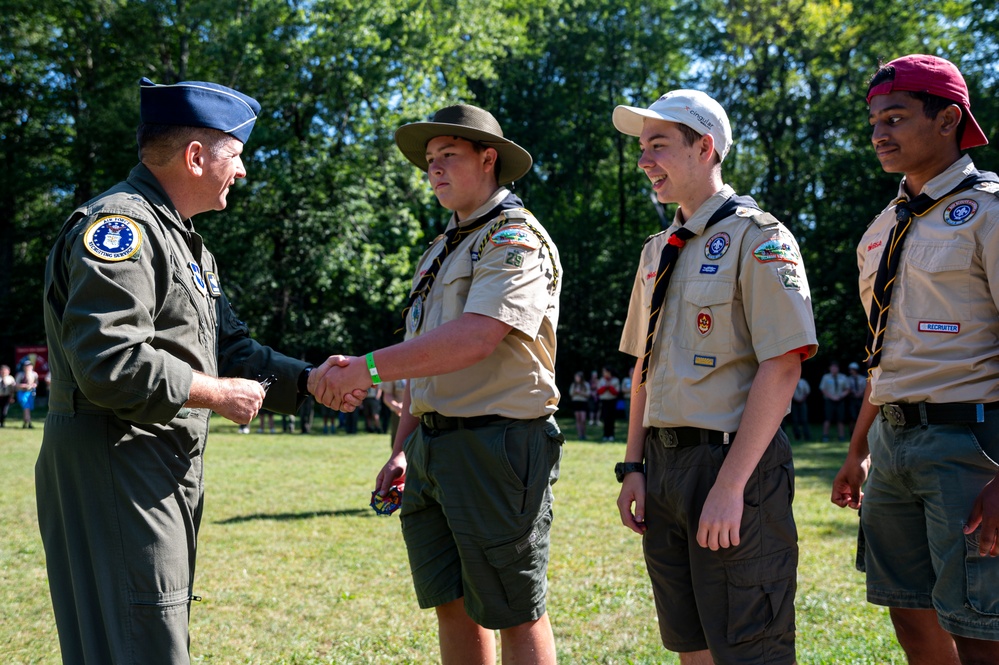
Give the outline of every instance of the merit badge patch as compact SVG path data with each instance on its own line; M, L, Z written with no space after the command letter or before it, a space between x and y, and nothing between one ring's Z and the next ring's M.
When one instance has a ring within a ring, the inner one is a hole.
M961 225L969 221L976 214L978 207L978 203L971 199L963 199L951 203L946 209L944 213L944 220L948 225L955 226Z
M711 332L713 321L710 309L708 308L703 308L697 313L696 324L698 332L703 338Z
M103 260L114 262L122 261L133 257L140 249L142 242L142 235L138 224L130 218L119 215L101 217L93 223L86 231L84 235L84 243L87 250L94 256Z
M784 289L791 290L800 291L801 287L801 279L797 272L796 268L792 266L778 267L777 274Z
M408 321L409 330L412 334L419 330L422 320L423 296L416 298L410 307Z
M753 254L757 261L761 263L767 263L777 261L795 264L800 263L800 256L794 246L787 242L778 235L774 235L769 239L760 244L754 251Z
M715 367L716 365L716 357L712 356L700 355L694 355L693 362L694 366Z
M710 237L704 247L704 252L707 259L712 260L718 260L726 253L730 245L730 236L724 232L720 232Z
M516 250L509 250L506 255L505 264L511 266L519 268L522 267L524 259L524 253Z
M956 334L960 332L960 324L955 322L939 322L921 321L918 325L918 330L921 332Z
M213 272L206 272L205 275L209 293L213 297L220 297L222 293L217 275Z
M198 288L203 294L207 294L207 287L201 272L200 266L194 262L188 262L193 276L193 280Z
M713 264L702 264L699 272L702 274L716 274L718 271L718 266Z
M491 236L490 240L495 246L512 245L519 246L534 250L540 248L541 244L534 232L522 225L508 225L498 230Z

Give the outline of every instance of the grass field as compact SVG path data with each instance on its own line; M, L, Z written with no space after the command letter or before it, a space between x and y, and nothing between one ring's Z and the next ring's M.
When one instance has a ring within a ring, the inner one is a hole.
M433 663L439 661L434 613L417 609L397 517L378 517L367 505L374 477L389 452L387 435L238 435L234 424L217 418L206 457L206 501L195 592L204 598L191 609L193 662L221 664L342 664ZM557 485L548 606L562 663L643 664L679 662L660 646L653 602L638 537L620 525L615 504L618 488L611 467L623 457L624 445L570 441L566 443L561 479ZM857 514L836 508L828 500L830 482L841 460L846 444L796 444L797 491L795 505L801 552L797 600L798 656L800 664L905 663L904 656L894 640L886 611L865 603L862 576L853 569ZM34 505L33 466L41 436L40 419L34 430L22 430L14 412L0 440L0 661L19 664L60 662Z

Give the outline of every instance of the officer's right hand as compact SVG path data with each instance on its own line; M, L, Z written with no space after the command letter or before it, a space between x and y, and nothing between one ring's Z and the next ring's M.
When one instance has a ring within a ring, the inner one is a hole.
M211 409L222 416L239 424L247 424L256 416L264 401L265 392L259 381L237 378L221 378L219 382L219 402Z
M617 502L622 522L627 527L639 534L644 534L647 528L644 518L646 490L646 479L644 474L635 472L624 476L621 490Z

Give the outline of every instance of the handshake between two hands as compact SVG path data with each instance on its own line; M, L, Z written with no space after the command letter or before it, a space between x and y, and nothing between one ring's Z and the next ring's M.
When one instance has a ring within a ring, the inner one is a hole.
M360 406L367 393L367 389L373 385L364 357L357 357L338 355L331 355L325 362L313 369L309 376L308 389L320 403L330 408L345 412L351 412Z

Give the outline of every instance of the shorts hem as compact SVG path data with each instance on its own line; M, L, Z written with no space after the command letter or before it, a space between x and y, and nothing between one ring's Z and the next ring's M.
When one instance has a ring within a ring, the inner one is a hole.
M463 592L459 589L453 589L453 590L431 596L417 596L418 604L421 609L431 609L459 599L463 597Z
M994 622L990 625L981 624L977 625L942 615L938 612L938 621L943 629L952 634L961 637L991 641L999 641L999 621Z
M539 607L520 613L507 615L503 618L493 617L480 617L469 615L477 624L489 630L501 630L511 628L540 619L546 612L546 604L542 603Z
M935 609L929 594L920 594L893 592L878 591L869 589L867 593L867 601L872 604L888 607L893 607L905 609Z
M685 653L701 651L707 651L709 648L706 642L688 642L682 643L661 641L665 649L678 653Z

